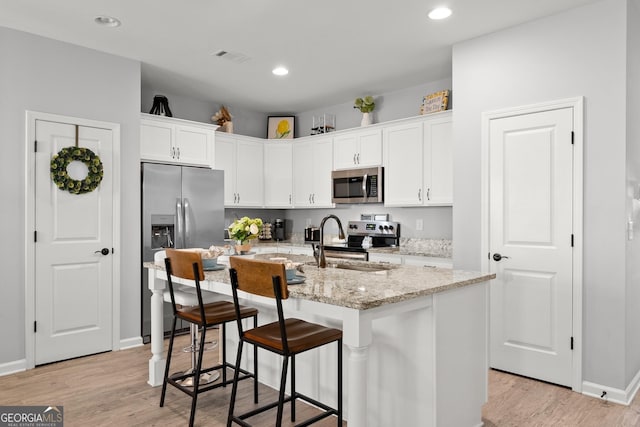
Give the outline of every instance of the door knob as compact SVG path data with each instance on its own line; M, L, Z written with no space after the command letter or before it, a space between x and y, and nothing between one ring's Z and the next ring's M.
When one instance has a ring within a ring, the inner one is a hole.
M508 259L510 257L506 256L502 256L501 254L497 253L496 252L493 256L493 260L495 261L499 261L504 258L504 259Z
M101 253L103 255L108 255L110 251L109 250L108 248L102 248L101 250L93 252L96 253Z

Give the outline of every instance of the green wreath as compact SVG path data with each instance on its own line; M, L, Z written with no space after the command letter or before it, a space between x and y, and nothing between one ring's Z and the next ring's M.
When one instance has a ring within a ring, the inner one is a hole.
M95 190L103 179L103 165L99 157L90 149L77 147L65 147L52 157L50 169L51 177L53 181L59 189L68 191L73 194L82 194L91 192ZM70 177L67 171L68 165L74 161L79 161L84 163L88 169L88 175L82 180L75 180Z

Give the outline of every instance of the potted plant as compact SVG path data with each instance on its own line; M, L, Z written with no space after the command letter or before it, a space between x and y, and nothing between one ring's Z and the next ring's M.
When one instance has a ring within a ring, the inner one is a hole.
M230 238L236 241L235 249L237 254L247 254L251 249L251 245L249 241L258 237L263 227L263 221L259 218L250 218L246 216L235 220L228 228Z
M359 97L355 99L354 104L354 108L359 109L363 113L363 117L361 122L361 126L365 126L372 123L372 119L370 114L375 108L375 104L373 96L366 96L363 98Z

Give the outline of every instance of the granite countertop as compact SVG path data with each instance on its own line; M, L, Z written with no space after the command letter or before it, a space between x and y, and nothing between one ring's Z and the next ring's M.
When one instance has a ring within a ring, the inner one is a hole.
M400 238L400 245L397 247L373 247L366 249L369 253L392 254L404 256L420 256L450 259L452 256L452 244L451 240L443 239L428 239L406 238ZM279 245L283 247L291 246L292 247L300 247L309 246L310 243L306 242L295 234L291 239L278 242L270 240L261 240L254 243L257 247L262 246L272 246ZM324 244L331 244L326 239Z
M335 263L328 263L328 267L324 269L317 268L313 257L301 255L286 255L291 261L305 263L299 267L306 279L303 284L289 285L289 293L291 297L361 310L365 310L384 305L412 299L485 281L495 278L495 274L486 274L479 272L404 265L394 265L383 263L346 261L338 263L360 267L379 267L380 271L361 271L331 267ZM222 270L205 272L206 280L230 284L228 268ZM275 256L282 258L283 254L263 254L254 256L258 259L268 259ZM164 266L158 265L152 262L146 262L144 267L164 270Z

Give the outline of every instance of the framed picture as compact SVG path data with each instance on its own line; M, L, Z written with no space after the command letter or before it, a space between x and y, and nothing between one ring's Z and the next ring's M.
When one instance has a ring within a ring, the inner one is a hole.
M269 116L268 118L267 139L294 139L295 121L295 116Z

